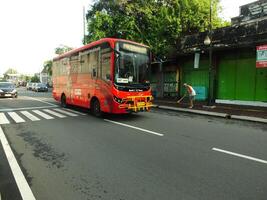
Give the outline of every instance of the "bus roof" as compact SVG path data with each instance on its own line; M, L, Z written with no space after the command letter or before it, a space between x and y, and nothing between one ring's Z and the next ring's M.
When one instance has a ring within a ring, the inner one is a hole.
M108 42L112 41L113 42L120 41L129 42L134 44L139 45L146 47L148 47L148 46L135 42L129 40L113 38L105 38L101 39L97 41L92 42L86 45L79 48L74 49L65 53L54 58L53 61L56 61L66 57L68 57L72 55L85 50L102 43L104 42Z

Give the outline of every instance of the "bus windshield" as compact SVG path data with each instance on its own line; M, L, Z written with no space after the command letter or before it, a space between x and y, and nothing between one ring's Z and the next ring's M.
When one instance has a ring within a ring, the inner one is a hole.
M149 68L150 62L149 49L145 47L129 43L122 42L118 42L116 46L116 52L115 73L114 71L115 79L115 84L122 85L132 85L139 84L137 85L143 84L147 85L149 82Z

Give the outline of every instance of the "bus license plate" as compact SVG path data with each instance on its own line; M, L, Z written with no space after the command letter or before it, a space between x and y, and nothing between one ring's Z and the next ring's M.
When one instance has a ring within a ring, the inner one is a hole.
M137 102L137 105L138 107L145 106L145 102Z

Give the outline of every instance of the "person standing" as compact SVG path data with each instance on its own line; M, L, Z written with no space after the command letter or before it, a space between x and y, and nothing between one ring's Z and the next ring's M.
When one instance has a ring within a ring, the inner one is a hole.
M192 86L186 83L184 83L183 86L185 87L186 91L186 92L182 98L177 101L177 103L180 103L182 99L186 96L188 96L190 105L189 108L193 108L194 105L193 104L196 94L196 93Z

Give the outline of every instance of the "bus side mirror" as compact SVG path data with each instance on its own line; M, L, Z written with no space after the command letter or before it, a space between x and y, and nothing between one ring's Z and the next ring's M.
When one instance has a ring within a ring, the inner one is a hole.
M92 73L93 77L96 77L96 69L94 67Z

